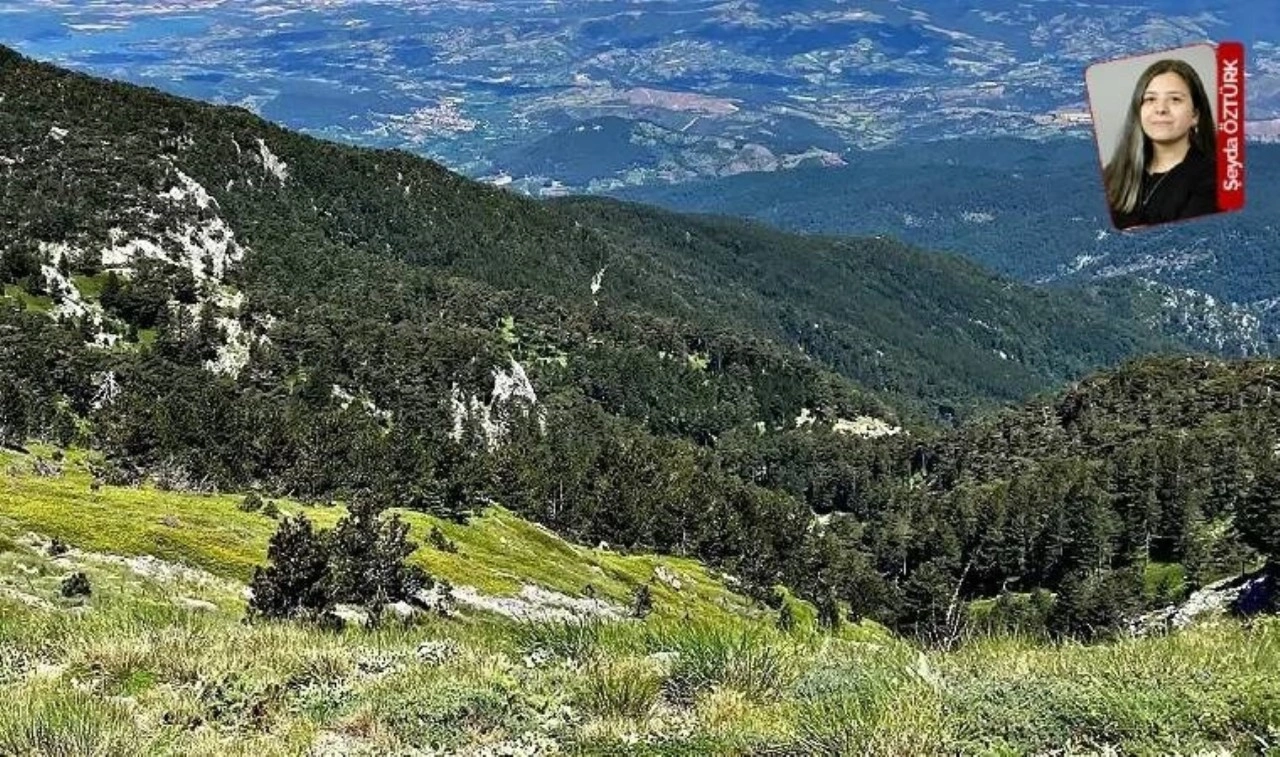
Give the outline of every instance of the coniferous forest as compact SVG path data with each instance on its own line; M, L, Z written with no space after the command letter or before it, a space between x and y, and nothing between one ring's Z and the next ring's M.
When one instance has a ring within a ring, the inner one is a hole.
M273 496L406 508L465 522L495 502L578 543L692 557L734 576L760 601L775 602L779 583L815 604L828 623L867 618L930 643L953 643L971 622L1048 637L1098 637L1215 579L1253 570L1280 555L1280 410L1272 400L1277 362L1196 356L1093 291L1039 290L1010 283L961 260L881 239L799 237L746 223L597 200L543 204L465 179L409 153L348 148L282 130L240 109L210 106L55 69L0 48L0 443L18 449L34 440L101 451L100 481L199 491L262 490ZM991 611L978 619L963 608L985 598Z

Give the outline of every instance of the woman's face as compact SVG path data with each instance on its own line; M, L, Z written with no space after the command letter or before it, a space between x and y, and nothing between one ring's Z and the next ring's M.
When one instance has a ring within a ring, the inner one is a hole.
M1199 115L1192 102L1189 85L1178 73L1166 72L1152 78L1143 93L1140 112L1142 129L1148 138L1155 142L1165 144L1176 143L1186 138L1192 126L1196 123Z

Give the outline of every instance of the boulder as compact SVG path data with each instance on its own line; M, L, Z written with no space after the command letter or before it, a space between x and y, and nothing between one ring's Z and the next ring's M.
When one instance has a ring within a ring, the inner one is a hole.
M353 624L362 627L367 627L370 623L370 617L368 612L360 606L348 604L339 604L332 609L331 613L345 623Z
M1129 622L1129 632L1138 636L1184 628L1199 619L1226 614L1241 616L1280 611L1280 566L1268 565L1257 571L1211 583L1195 591L1182 603L1168 606L1144 615Z
M434 612L447 617L455 616L454 605L454 596L448 587L438 581L431 587L419 590L410 600L419 608Z
M418 608L404 601L397 601L386 606L385 610L401 620L409 620L419 612Z
M676 574L665 566L660 565L655 568L654 574L657 580L669 587L674 591L680 591L682 587L682 582Z

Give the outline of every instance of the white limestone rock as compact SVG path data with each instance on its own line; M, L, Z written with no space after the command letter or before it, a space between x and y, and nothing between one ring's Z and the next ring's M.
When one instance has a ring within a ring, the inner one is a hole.
M265 173L275 177L283 188L289 175L287 163L272 153L268 146L262 138L258 138L257 141L260 149L259 158Z

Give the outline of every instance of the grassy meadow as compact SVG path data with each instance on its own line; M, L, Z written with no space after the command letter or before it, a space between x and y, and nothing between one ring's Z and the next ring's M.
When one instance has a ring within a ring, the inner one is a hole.
M497 595L512 594L527 582L581 597L586 584L620 606L661 565L680 579L680 589L653 580L655 613L643 621L519 623L478 611L334 632L288 623L243 623L243 582L263 556L274 520L236 509L241 496L206 496L110 487L91 492L82 454L67 453L60 476L35 476L32 455L7 454L0 468L0 755L593 754L605 755L1080 754L1254 754L1280 750L1280 619L1211 622L1173 635L1095 645L1050 645L1019 638L974 638L952 651L924 650L869 623L845 626L837 635L816 631L806 605L793 631L777 630L773 615L727 588L721 578L691 562L578 548L497 508L465 527L411 514L418 560L435 575ZM320 524L336 522L341 508L278 503L284 513L304 509ZM92 589L88 597L63 597L59 587L73 572L85 572ZM425 531L435 524L459 547L455 554L427 546ZM72 549L50 556L45 540L56 536ZM127 561L140 554L167 561Z

